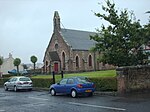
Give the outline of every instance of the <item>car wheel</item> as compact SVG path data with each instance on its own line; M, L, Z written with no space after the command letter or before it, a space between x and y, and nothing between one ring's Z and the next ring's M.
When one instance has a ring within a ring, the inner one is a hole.
M5 91L9 90L8 89L6 85L4 87Z
M55 89L51 89L50 92L51 95L54 96L56 95L56 93Z
M14 86L14 91L17 92L18 90L16 86Z
M32 89L29 89L29 91L32 91Z
M76 90L72 90L71 92L71 96L74 98L78 97L77 96L77 94Z

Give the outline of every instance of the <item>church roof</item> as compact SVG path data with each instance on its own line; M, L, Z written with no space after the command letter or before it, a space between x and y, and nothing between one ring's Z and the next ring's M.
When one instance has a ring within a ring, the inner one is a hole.
M70 45L68 46L71 46L73 50L89 50L93 47L94 47L96 42L94 40L90 40L90 35L92 35L92 36L96 34L95 32L82 31L78 30L66 29L61 29L61 34L66 42L68 42L66 43Z
M57 52L56 51L53 51L49 52L49 55L52 61L60 61L60 59Z

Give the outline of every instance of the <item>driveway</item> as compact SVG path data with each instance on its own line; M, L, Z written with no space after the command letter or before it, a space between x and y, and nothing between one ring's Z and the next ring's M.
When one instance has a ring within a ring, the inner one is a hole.
M149 94L139 95L132 95L124 97L110 96L95 95L92 97L86 97L72 98L69 96L62 95L56 96L52 96L46 91L22 91L18 92L8 91L4 91L3 88L0 88L0 112L149 112L150 106L150 96Z

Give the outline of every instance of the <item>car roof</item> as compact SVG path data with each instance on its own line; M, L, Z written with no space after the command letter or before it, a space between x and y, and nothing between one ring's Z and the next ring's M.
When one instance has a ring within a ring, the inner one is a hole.
M30 77L20 76L15 76L13 77L11 78L28 78Z
M84 76L76 76L72 77L69 77L64 79L75 78L73 79L78 78L87 78Z

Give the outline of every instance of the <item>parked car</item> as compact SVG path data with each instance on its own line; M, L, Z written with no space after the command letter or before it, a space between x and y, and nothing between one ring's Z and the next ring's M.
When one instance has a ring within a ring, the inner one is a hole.
M29 90L31 91L33 86L32 81L29 77L22 76L18 76L16 77L12 77L11 79L4 83L4 88L6 92L8 89L14 90L15 92L22 89Z
M66 78L62 79L59 83L53 84L50 86L50 92L52 96L54 96L58 93L70 94L73 98L77 97L80 94L85 94L89 96L92 96L94 91L95 91L95 84L92 82L86 77L73 77L69 78Z

